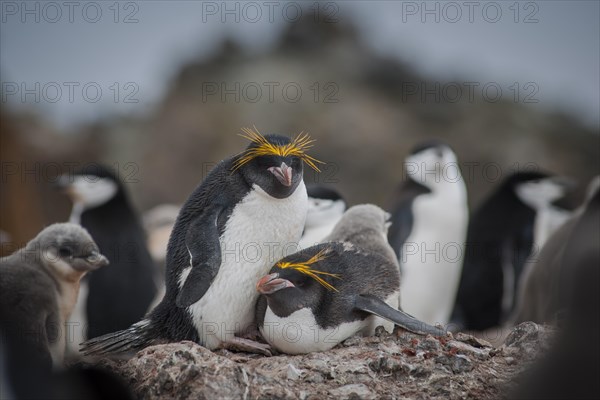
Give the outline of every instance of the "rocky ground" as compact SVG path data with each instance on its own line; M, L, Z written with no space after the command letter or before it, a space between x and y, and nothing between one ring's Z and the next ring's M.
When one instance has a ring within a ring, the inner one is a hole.
M279 355L270 357L222 350L212 352L192 342L165 344L146 348L127 361L100 361L102 365L110 367L125 379L139 398L150 399L217 398L275 398L298 399L347 398L410 398L419 399L500 398L514 383L514 378L540 354L545 350L553 333L550 329L528 322L515 327L502 346L494 347L486 341L463 334L438 339L400 332L390 335L384 332L374 337L352 337L330 351L297 356Z

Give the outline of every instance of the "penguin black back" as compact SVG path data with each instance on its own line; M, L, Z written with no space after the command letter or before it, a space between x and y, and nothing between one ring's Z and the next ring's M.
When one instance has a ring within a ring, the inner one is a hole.
M232 174L233 160L227 159L218 163L206 178L192 193L183 205L178 216L170 237L167 250L166 269L166 291L164 300L152 311L152 319L163 323L154 325L158 327L160 337L169 338L173 340L189 340L198 341L198 335L193 327L190 315L186 312L185 308L173 307L176 302L179 291L179 279L184 268L189 265L189 253L185 245L186 235L197 214L208 207L214 206L223 209L217 220L217 226L219 237L223 232L227 221L234 207L252 189L240 174Z
M388 234L388 240L394 251L397 257L400 257L402 247L409 236L413 226L413 219L412 204L416 197L426 194L431 193L431 190L425 186L411 179L407 179L396 191L391 202L391 225Z
M520 276L526 260L532 251L533 241L533 227L536 211L521 200L514 191L520 183L547 178L547 174L539 172L521 172L508 176L472 215L468 226L464 263L453 316L453 322L457 322L466 329L483 330L499 325L511 310L512 302L507 310L506 303L503 310L503 296L507 296L505 290L514 297ZM508 289L504 286L505 273L510 273L514 278ZM512 270L507 272L506 267Z

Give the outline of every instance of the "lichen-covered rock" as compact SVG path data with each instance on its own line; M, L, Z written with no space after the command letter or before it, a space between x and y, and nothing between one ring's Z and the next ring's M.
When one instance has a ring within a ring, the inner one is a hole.
M462 333L444 338L423 337L404 332L399 332L364 338L354 336L330 351L296 356L280 355L269 357L221 350L212 352L192 342L173 343L150 347L141 351L130 360L113 363L111 367L126 379L140 398L149 399L220 398L271 398L304 399L340 398L344 399L407 398L422 399L497 398L519 372L534 359L551 336L551 330L532 323L523 323L513 330L502 347L494 348L487 342Z

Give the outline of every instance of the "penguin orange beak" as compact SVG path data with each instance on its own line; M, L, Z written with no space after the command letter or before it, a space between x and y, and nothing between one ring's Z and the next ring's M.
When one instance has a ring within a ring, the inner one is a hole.
M279 182L285 186L289 187L292 183L292 167L288 166L283 161L280 167L272 167L268 168L269 172L270 172L276 177Z
M258 292L264 295L271 294L279 290L286 288L295 287L293 283L287 280L279 278L279 274L275 273L264 276L257 283L256 288Z

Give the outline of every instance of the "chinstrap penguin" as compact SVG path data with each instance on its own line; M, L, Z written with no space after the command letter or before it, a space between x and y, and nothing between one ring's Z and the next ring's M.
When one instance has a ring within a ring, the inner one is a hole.
M553 190L547 190L548 185L564 185L564 179L551 177L545 173L534 171L515 173L506 178L499 186L479 207L472 215L468 229L463 270L452 321L460 329L482 331L505 323L513 311L518 284L526 261L531 254L537 255L538 249L535 243L535 220L541 205L554 200ZM548 179L554 180L553 184L546 184Z
M69 196L74 204L69 221L80 224L89 231L98 245L100 250L111 261L109 266L92 274L82 282L81 295L74 313L70 322L75 325L72 352L77 352L78 346L83 340L125 328L138 321L145 315L158 290L155 277L157 270L148 250L145 233L138 216L132 206L122 183L118 176L108 168L97 164L91 164L71 174L62 176L57 185Z
M69 223L52 224L43 230L23 248L8 256L0 259L0 290L2 294L2 301L0 305L0 318L3 332L9 342L14 353L9 354L9 359L27 358L26 362L45 368L62 365L67 341L68 320L77 300L81 278L88 272L107 266L108 260L99 251L97 246L87 231L78 225ZM25 349L25 354L18 354L15 349Z
M439 141L427 141L417 146L405 160L404 167L407 178L395 193L391 207L392 215L392 225L389 232L389 241L399 258L402 272L401 297L401 305L404 310L419 319L431 324L446 324L449 320L455 300L461 273L468 218L467 190L455 154L447 144Z
M517 302L515 312L510 321L510 325L516 325L522 322L531 321L541 324L550 324L556 321L557 314L560 310L559 298L558 294L563 284L564 275L570 270L570 264L563 259L565 250L575 227L579 224L588 206L595 206L590 203L600 188L600 176L598 176L589 184L586 198L581 206L574 212L572 217L555 231L544 244L539 253L530 258L525 267L519 286ZM590 236L583 240L591 240Z
M322 185L312 185L307 188L308 200L308 211L304 231L300 240L299 245L300 249L306 248L322 242L325 237L330 234L335 226L342 217L346 208L346 204L340 193L333 189Z
M534 234L533 232L534 243L537 249L541 249L548 238L554 232L571 217L572 211L554 204L559 200L563 199L566 194L576 186L574 181L566 177L556 177L549 177L521 184L516 189L518 195L521 200L536 211L536 216L534 222Z
M387 243L387 213L373 205L360 205L349 209L338 225L348 223L345 227L333 232L324 243L300 251L277 262L268 275L258 280L257 289L262 295L257 303L256 318L260 332L268 343L279 351L290 354L298 354L328 350L347 338L359 333L363 335L373 335L377 326L382 326L391 333L395 324L416 333L442 336L446 333L441 329L430 326L397 309L400 286L400 275L393 251ZM341 241L336 241L338 234ZM387 247L389 252L382 251Z
M242 336L254 328L254 307L258 294L255 288L256 281L265 274L276 260L296 250L305 221L307 209L307 196L303 178L303 162L317 170L318 161L306 153L312 142L308 135L301 133L294 139L278 135L262 135L257 130L244 129L244 137L252 141L246 150L219 163L191 195L181 209L170 239L167 254L166 294L161 303L144 319L127 330L90 340L84 344L83 351L88 354L114 353L138 349L161 340L175 341L192 340L210 349L242 345Z

